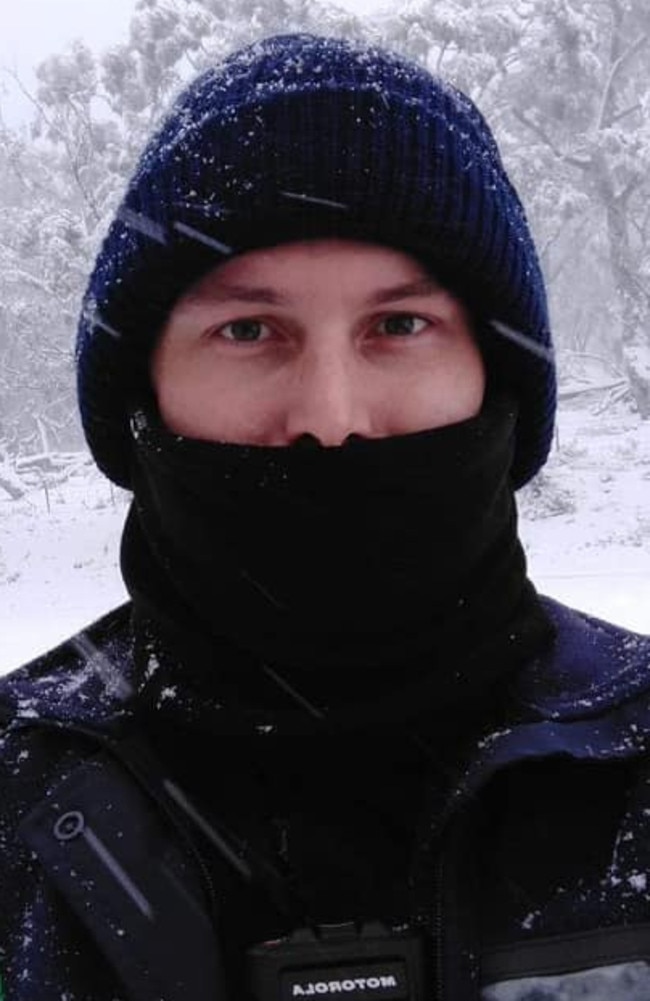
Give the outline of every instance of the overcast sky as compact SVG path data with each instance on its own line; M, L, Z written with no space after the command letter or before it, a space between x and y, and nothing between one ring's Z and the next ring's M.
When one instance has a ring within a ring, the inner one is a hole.
M0 0L0 68L14 70L28 86L33 80L31 68L47 56L60 50L74 38L83 38L93 49L100 49L125 39L131 14L135 7L136 0ZM8 123L14 124L25 115L25 106L16 96L6 76L4 72L0 76L0 106ZM386 5L386 0L335 0L338 4L358 13L369 12Z

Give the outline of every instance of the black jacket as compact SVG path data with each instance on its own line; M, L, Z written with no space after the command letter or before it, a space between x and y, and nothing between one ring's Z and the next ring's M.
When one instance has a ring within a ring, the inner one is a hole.
M194 732L191 722L150 730L140 725L140 710L157 682L155 671L135 667L127 606L0 683L2 799L0 809L0 971L7 1001L174 1001L246 996L243 955L250 945L289 931L301 920L291 876L319 902L311 919L329 921L360 917L354 892L337 894L361 872L376 889L377 917L392 924L411 915L424 933L426 970L435 987L426 994L454 1001L526 1001L580 997L592 1001L650 997L650 780L647 744L650 727L650 641L546 602L557 632L553 648L522 671L512 694L513 722L440 759L423 751L379 741L374 746L346 744L275 743L263 732L252 738ZM356 808L369 847L366 860L358 833L345 842L346 822ZM156 698L174 704L169 692L159 687ZM412 887L404 893L412 855ZM361 995L382 990L363 983ZM287 781L273 786L279 769ZM409 811L415 794L421 809Z

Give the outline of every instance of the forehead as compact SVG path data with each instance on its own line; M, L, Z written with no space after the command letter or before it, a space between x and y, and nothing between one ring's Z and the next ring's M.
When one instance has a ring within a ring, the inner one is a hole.
M209 271L183 295L182 301L186 306L225 298L252 299L274 303L282 299L283 293L287 294L331 287L358 292L359 296L383 290L392 294L396 287L404 286L410 295L426 295L439 291L441 286L416 258L403 251L383 245L352 240L327 238L296 241L250 251L237 255Z

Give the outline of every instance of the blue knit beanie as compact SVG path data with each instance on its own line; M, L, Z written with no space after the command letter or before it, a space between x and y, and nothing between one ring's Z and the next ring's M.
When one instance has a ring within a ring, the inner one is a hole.
M544 282L522 206L504 170L496 144L481 114L466 96L418 66L382 50L345 41L300 34L275 37L256 43L200 76L186 89L144 152L96 260L83 303L77 339L78 389L83 428L98 465L116 484L130 485L129 401L146 384L148 360L154 341L176 299L201 275L236 252L312 236L347 236L397 247L425 261L441 281L466 301L480 319L490 377L507 384L517 394L519 413L513 481L517 487L534 475L546 459L551 441L555 407L555 380Z

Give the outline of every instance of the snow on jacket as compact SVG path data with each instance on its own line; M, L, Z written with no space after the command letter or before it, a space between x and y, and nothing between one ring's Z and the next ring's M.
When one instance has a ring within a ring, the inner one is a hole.
M650 641L543 599L558 632L552 649L521 672L516 695L529 720L483 737L459 767L453 790L432 820L435 857L421 878L435 918L435 997L448 1001L480 997L485 1001L619 1001L650 998ZM128 606L123 606L59 648L0 681L0 975L6 1001L211 1001L226 996L212 908L220 888L207 870L186 810L179 810L178 794L145 746L130 735L133 710L151 682L146 670L138 675L132 657Z

